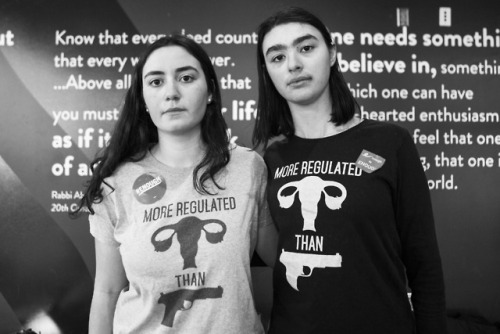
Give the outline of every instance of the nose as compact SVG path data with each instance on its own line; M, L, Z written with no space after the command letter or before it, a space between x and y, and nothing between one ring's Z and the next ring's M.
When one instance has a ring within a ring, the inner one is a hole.
M164 87L165 92L164 92L166 101L167 100L168 101L174 100L173 101L179 100L180 96L177 83L175 80L168 80L165 85Z
M294 54L293 52L289 54L288 59L288 68L290 72L294 72L299 70L302 69L302 65L303 66L299 56L295 52Z

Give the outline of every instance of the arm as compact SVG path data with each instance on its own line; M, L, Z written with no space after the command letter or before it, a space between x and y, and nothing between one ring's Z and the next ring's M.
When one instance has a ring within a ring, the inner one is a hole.
M260 157L260 169L261 167L258 191L258 205L259 209L258 220L258 227L256 249L255 249L257 253L267 266L274 268L274 266L277 256L278 233L275 225L272 219L267 199L267 184L268 172L264 162Z
M278 234L276 228L274 224L269 224L264 226L259 227L258 232L256 248L257 253L262 260L266 263L266 265L273 268L276 260L277 252L277 248Z
M101 242L95 239L96 261L96 274L92 301L90 313L89 326L89 334L101 334L112 333L114 313L117 300L120 292L128 283L122 263L121 257L118 249L114 246Z
M399 150L398 159L399 168L398 177L397 219L402 248L402 256L407 270L408 284L412 291L412 301L418 334L446 334L446 326L445 292L441 262L435 228L430 194L426 177L419 159L417 150L410 136L403 138L403 143Z

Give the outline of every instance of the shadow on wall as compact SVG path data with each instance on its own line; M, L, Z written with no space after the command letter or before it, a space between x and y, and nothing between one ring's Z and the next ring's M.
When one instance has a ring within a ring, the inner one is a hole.
M481 316L466 315L458 313L459 314L449 313L447 320L447 328L449 334L500 334L500 323L493 324L489 322Z
M36 332L73 334L88 332L88 318L93 286L93 281L78 251L66 235L31 196L23 185L0 158L0 202L2 206L0 213L0 290L2 297L0 301L0 334L13 333L11 329L17 325L17 330L30 328ZM44 330L33 326L49 326L53 331Z

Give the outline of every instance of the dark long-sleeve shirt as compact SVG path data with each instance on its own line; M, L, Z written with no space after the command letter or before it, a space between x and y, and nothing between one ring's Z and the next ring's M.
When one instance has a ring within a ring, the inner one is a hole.
M274 302L271 324L271 334L296 333L403 334L407 333L432 334L446 334L444 283L434 224L430 195L425 175L416 148L408 131L396 125L367 120L354 127L334 136L318 139L289 138L271 145L266 152L265 160L269 170L268 197L273 217L279 228L279 259L274 268ZM411 305L408 299L408 286L411 290Z

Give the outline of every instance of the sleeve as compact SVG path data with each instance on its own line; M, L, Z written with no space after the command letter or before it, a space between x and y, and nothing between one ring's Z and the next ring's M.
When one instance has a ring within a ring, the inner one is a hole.
M268 173L267 168L261 156L255 153L257 158L256 161L256 165L254 169L256 174L254 176L257 181L257 201L259 212L258 219L258 223L259 227L270 225L273 223L271 216L269 207L267 199L267 183Z
M412 293L412 301L418 334L441 334L446 333L446 320L445 291L442 268L434 223L431 199L426 177L415 145L409 133L405 131L398 153L398 182L396 212L399 232L401 240L403 261L406 267L408 283Z
M114 230L117 220L115 201L114 199L115 195L114 191L109 191L104 194L102 202L96 203L92 206L94 213L89 215L90 232L94 238L104 243L118 247L119 244L114 237Z

